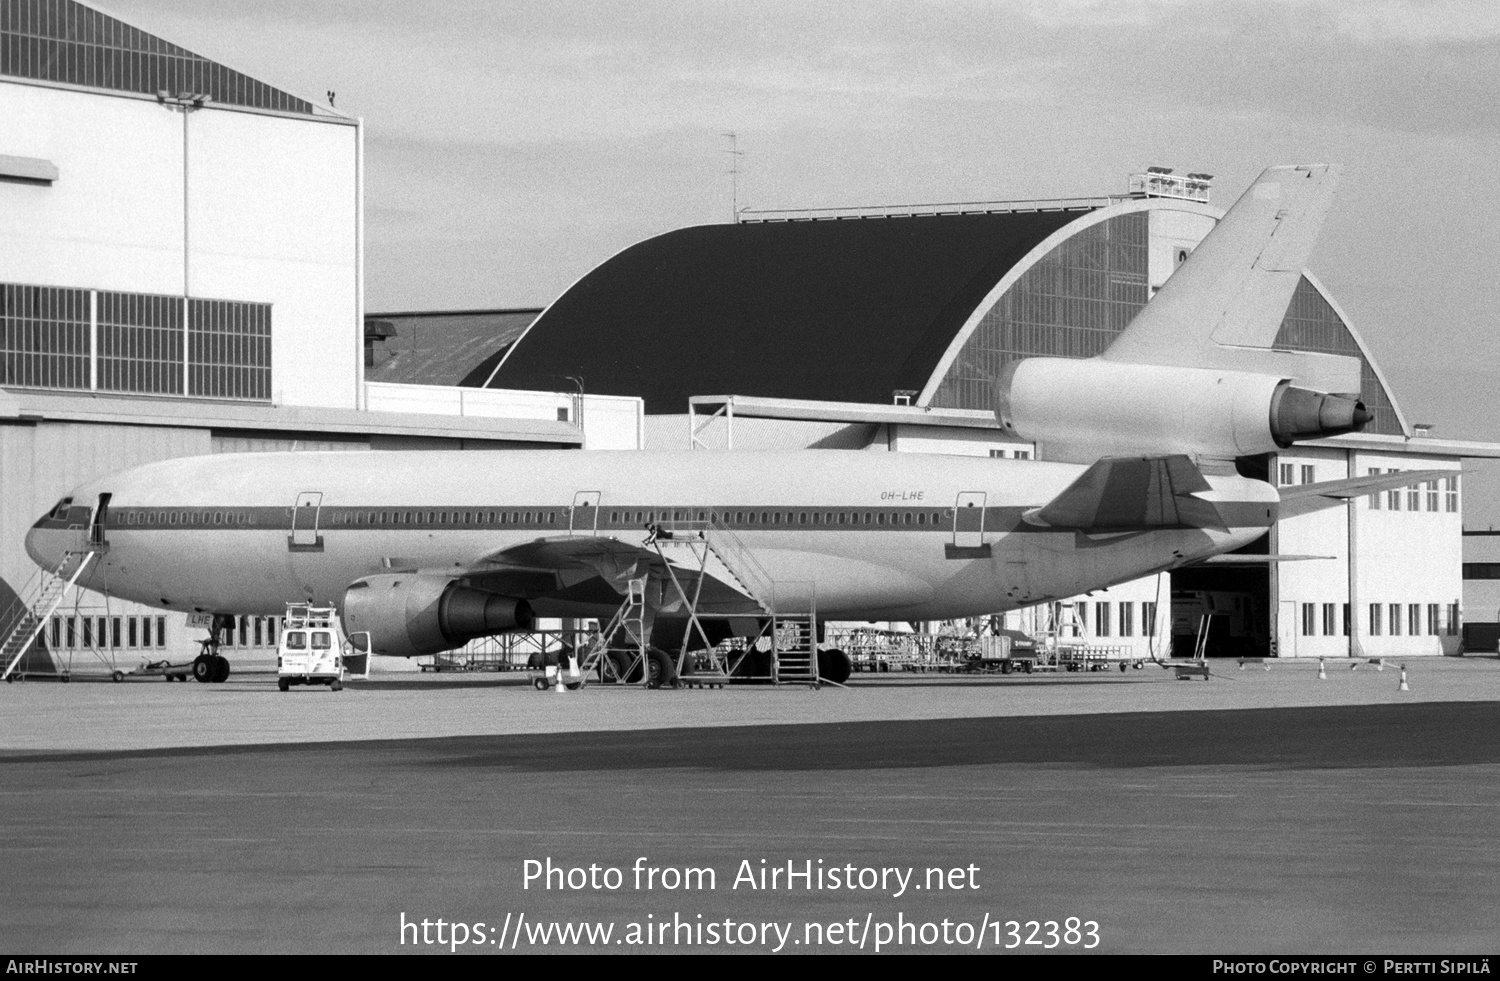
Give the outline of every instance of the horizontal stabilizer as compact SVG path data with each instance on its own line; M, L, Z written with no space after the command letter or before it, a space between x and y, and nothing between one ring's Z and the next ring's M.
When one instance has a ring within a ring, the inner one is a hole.
M1186 455L1152 457L1104 457L1091 466L1049 504L1023 513L1023 520L1038 526L1093 532L1120 531L1169 527L1224 528L1224 521L1213 504L1191 495L1212 489L1205 478Z
M1283 519L1340 505L1352 499L1383 491L1402 488L1429 481L1455 476L1459 472L1452 470L1415 470L1371 475L1331 481L1287 486L1279 489L1281 501L1277 509L1278 518Z
M1336 171L1328 165L1276 166L1264 171L1101 357L1108 360L1147 364L1247 370L1323 379L1342 375L1357 384L1358 371L1343 363L1354 359L1270 351L1331 203L1337 179ZM1332 391L1353 392L1358 388L1340 387Z

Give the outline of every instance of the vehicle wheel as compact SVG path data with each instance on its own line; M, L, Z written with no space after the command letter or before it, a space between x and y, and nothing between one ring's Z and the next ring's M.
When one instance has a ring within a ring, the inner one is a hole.
M533 680L533 684L536 690L541 691L546 691L548 688L547 680L543 677L538 677Z
M228 679L231 671L231 666L228 658L221 655L216 655L212 658L214 670L212 680L215 683L222 683Z
M284 678L280 678L278 681L278 687L281 692L288 692L290 687L288 679Z
M580 690L583 686L583 682L572 682L565 685L566 689L570 691L575 691Z
M664 652L658 649L653 648L647 651L646 662L646 667L648 674L646 687L654 689L669 686L674 686L677 680L675 668L670 657Z
M838 649L829 649L818 652L818 663L819 675L823 680L835 683L842 684L848 680L852 671L852 665L846 653Z
M214 679L215 668L209 655L199 655L192 663L192 673L195 680L202 683L209 683Z
M118 683L122 681L124 676L123 672L119 670L115 670L112 675L112 680Z
M329 686L332 691L341 691L343 688L342 682L338 679L334 679Z

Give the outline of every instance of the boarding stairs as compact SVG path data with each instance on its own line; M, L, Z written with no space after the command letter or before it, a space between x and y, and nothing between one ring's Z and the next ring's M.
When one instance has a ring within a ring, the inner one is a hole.
M8 607L0 615L0 636L5 637L0 647L0 662L5 665L0 679L10 680L23 656L41 634L53 613L62 605L94 560L98 550L87 549L78 551L68 551L54 570L39 568Z
M652 585L660 586L660 608L684 612L690 621L682 648L673 659L679 676L691 684L721 684L727 682L746 651L728 653L711 644L702 621L709 618L753 617L765 626L750 645L769 642L772 656L770 680L777 684L819 684L815 611L812 604L810 584L777 583L718 513L700 511L701 519L664 520L654 525L648 543L661 558L669 579L653 585L647 578L629 581L627 594L618 611L594 639L579 667L586 672L598 668L606 679L615 666L607 652L624 649L631 665L618 680L630 677L646 677L651 615L645 604ZM709 578L727 585L747 600L736 609L705 609L702 584ZM808 596L806 612L791 612L789 602L777 603L778 592L783 598L799 593L792 586L801 586L800 594ZM701 639L706 652L689 662L688 648Z
M622 683L634 675L643 681L650 676L647 663L649 634L646 598L647 578L627 580L627 593L624 601L604 627L594 636L579 662L579 669L586 676L597 669L601 679Z

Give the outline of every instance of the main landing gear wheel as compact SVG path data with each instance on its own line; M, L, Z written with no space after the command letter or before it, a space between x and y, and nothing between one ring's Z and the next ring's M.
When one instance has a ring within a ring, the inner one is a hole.
M215 683L224 683L228 678L231 671L231 666L229 660L225 657L221 655L212 655L213 667L213 675L211 680Z
M210 655L201 654L192 662L192 673L195 680L202 683L208 683L213 681L216 670Z
M632 656L622 651L608 651L607 656L611 663L613 676L616 681L629 683L634 680L638 680L639 675L638 670L634 673L634 677L630 676L629 670L633 660Z
M663 687L677 687L678 681L675 668L671 659L665 652L658 649L652 648L647 652L646 665L648 673L646 687L652 689L657 689Z

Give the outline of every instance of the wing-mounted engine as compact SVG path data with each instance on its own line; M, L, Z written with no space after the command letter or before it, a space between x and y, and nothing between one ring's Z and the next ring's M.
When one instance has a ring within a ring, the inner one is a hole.
M1129 363L1100 359L1031 358L1011 363L995 384L995 414L1003 429L1019 438L1044 444L1049 459L1090 463L1101 456L1182 454L1201 459L1225 459L1271 452L1299 441L1358 431L1373 417L1358 398L1299 387L1288 377L1222 369Z
M352 583L345 593L343 607L344 630L350 634L368 630L372 649L377 654L409 657L427 655L457 647L475 638L517 630L531 630L536 620L529 604L523 599L511 598L468 586L451 577L413 572L370 576Z

